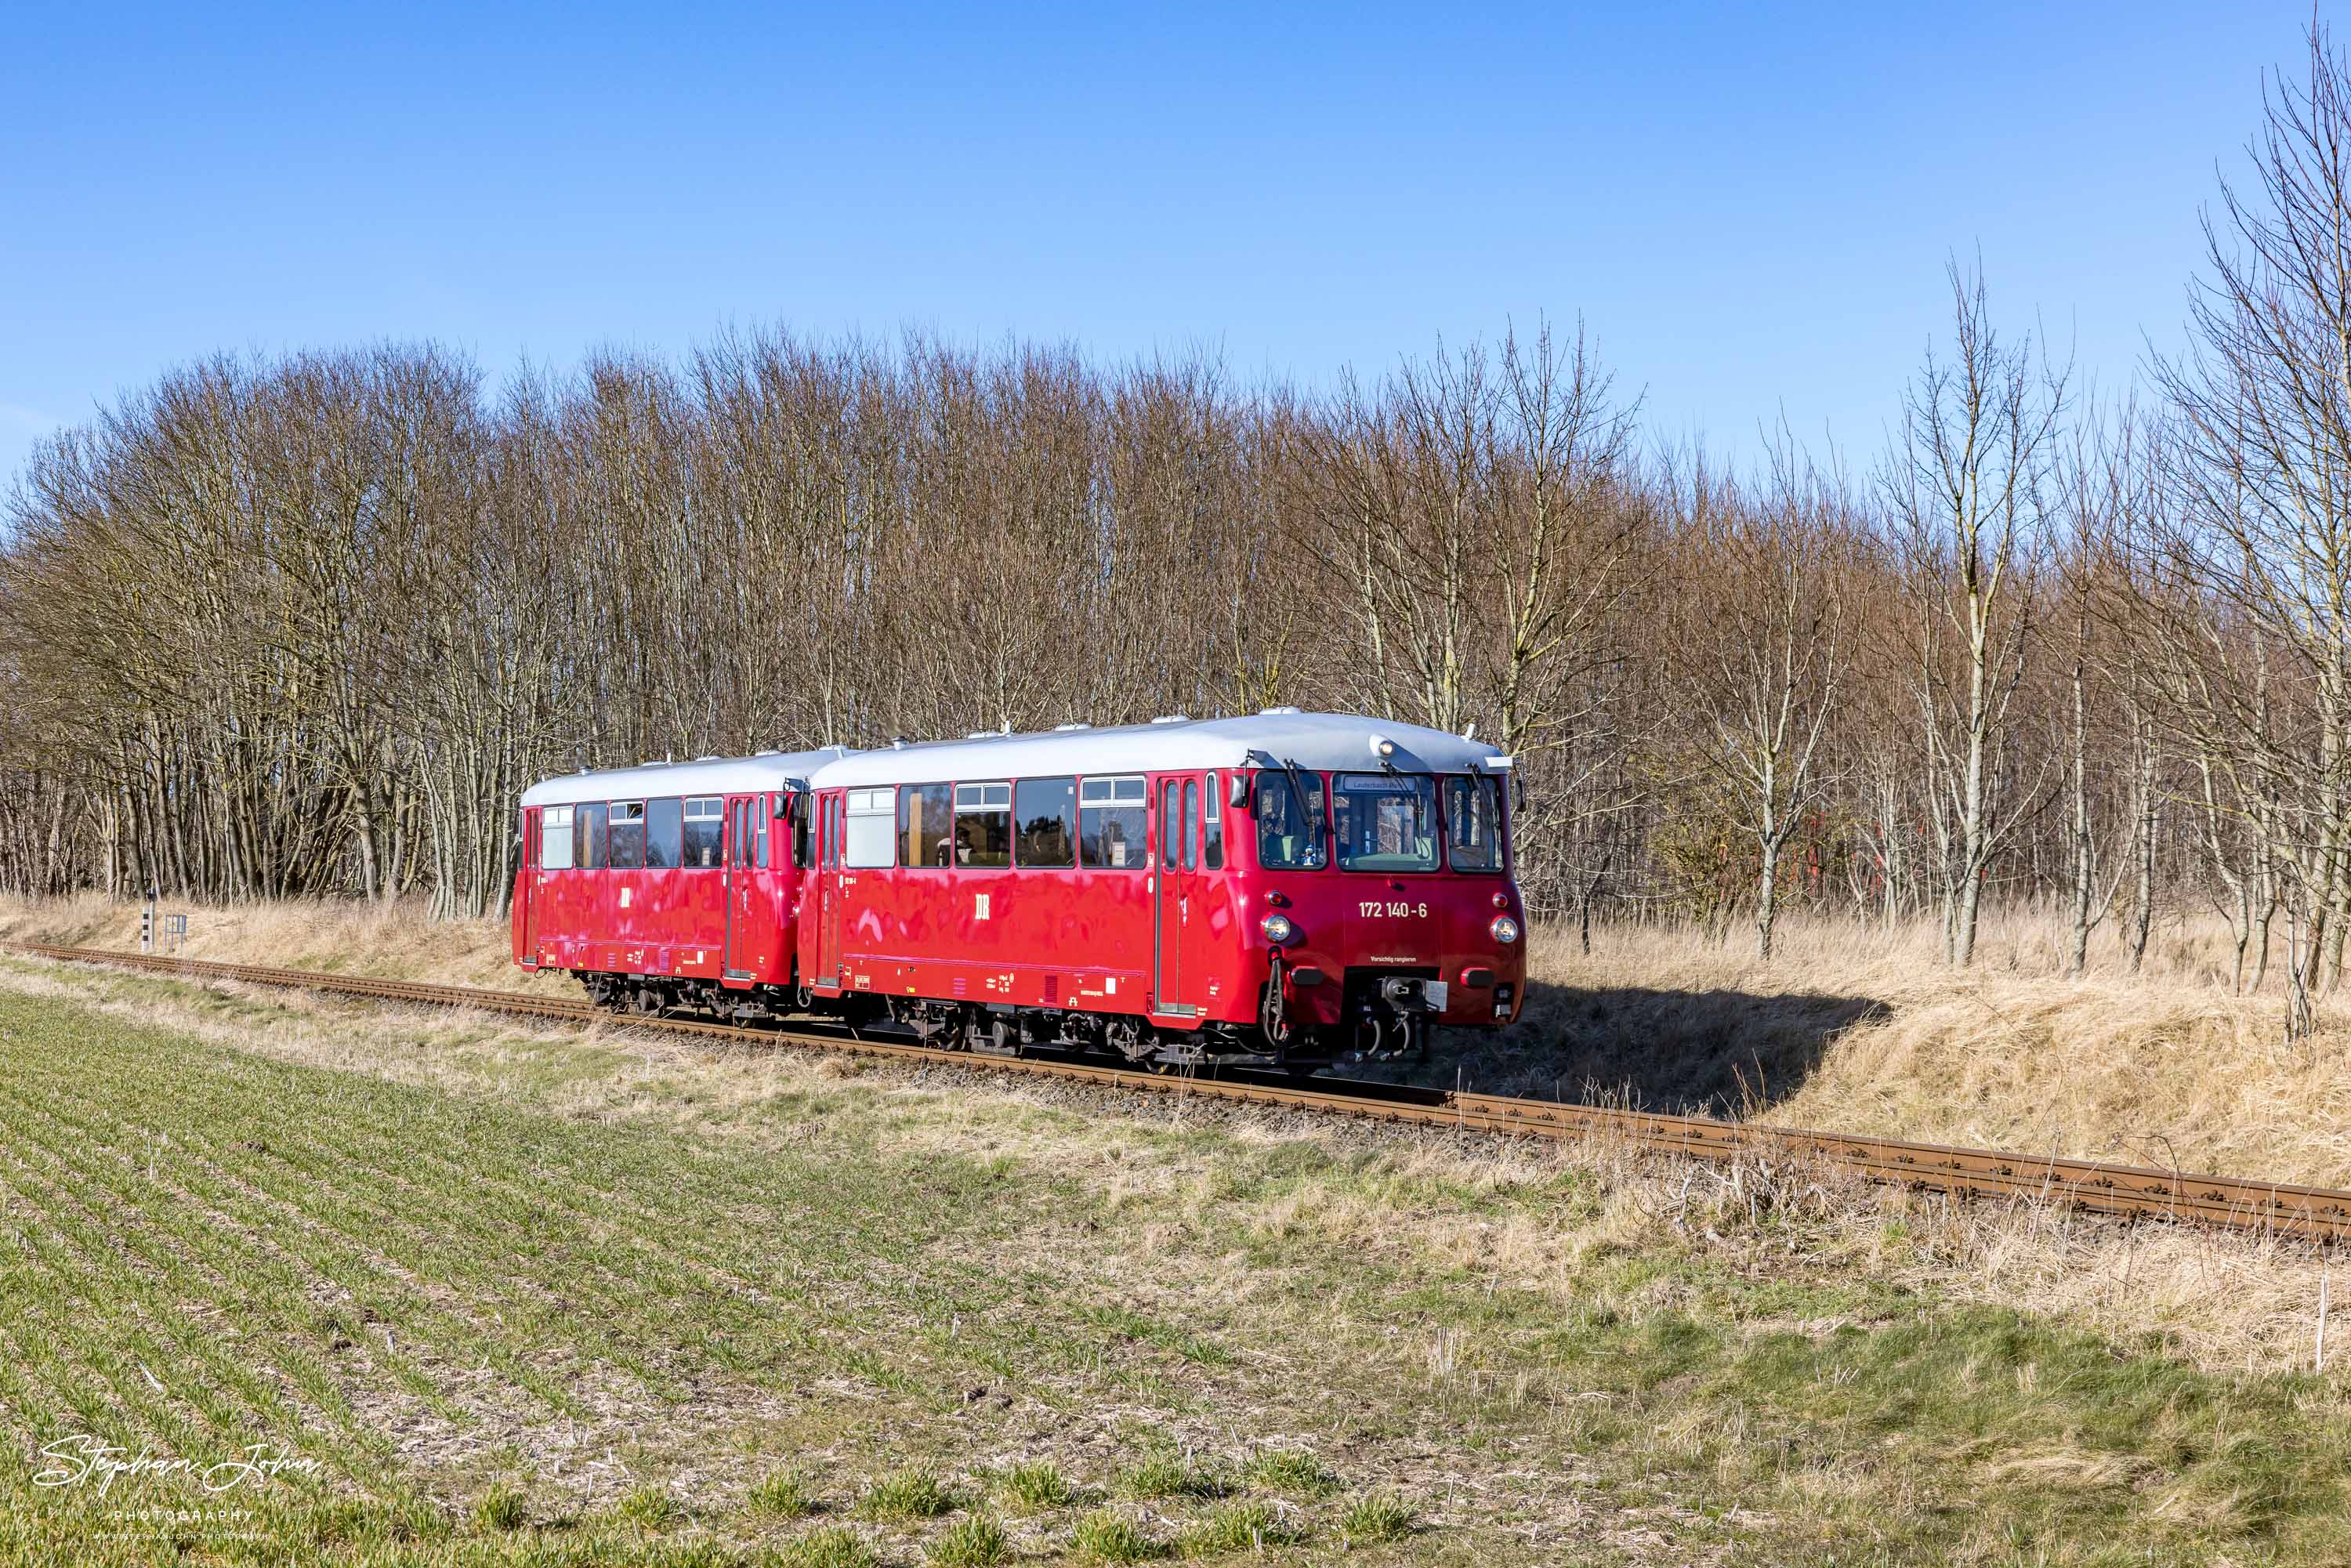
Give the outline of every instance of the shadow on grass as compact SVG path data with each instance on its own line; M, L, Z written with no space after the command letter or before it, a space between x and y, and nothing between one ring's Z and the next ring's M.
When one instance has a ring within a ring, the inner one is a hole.
M1734 990L1678 991L1635 988L1585 988L1532 982L1520 1022L1502 1031L1440 1030L1426 1063L1402 1062L1341 1068L1341 1074L1485 1092L1629 1104L1655 1111L1732 1115L1760 1111L1796 1092L1844 1030L1890 1016L1890 1007L1873 998L1808 993L1755 994Z

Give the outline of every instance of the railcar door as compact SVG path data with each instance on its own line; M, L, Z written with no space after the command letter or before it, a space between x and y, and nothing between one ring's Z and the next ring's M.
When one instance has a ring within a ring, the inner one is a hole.
M844 856L846 796L835 792L828 800L824 842L824 874L820 878L823 892L823 904L818 926L820 947L817 974L827 983L839 985L841 947L842 892L841 883Z
M1221 792L1229 775L1213 771L1197 776L1197 807L1187 795L1186 816L1188 829L1182 977L1186 998L1204 1016L1230 1017L1228 1003L1242 988L1235 977L1236 954L1230 889L1226 885L1225 806Z
M542 867L545 857L540 853L541 812L535 807L525 811L520 862L517 869L518 904L517 922L520 935L516 958L520 965L536 967L538 961L538 931L542 887L547 878Z
M759 891L754 867L752 848L758 798L736 796L726 798L725 863L722 874L725 883L726 910L725 967L726 977L743 979L753 978L754 945L757 939L757 901Z
M1184 936L1190 900L1192 874L1186 865L1196 840L1186 804L1186 782L1170 778L1160 784L1156 854L1152 873L1156 880L1155 934L1154 1010L1161 1015L1189 1016L1196 1012L1186 989L1183 957ZM1197 784L1188 785L1196 808Z

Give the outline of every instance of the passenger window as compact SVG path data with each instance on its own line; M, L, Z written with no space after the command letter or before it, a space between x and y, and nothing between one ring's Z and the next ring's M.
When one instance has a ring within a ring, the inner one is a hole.
M909 867L938 868L950 866L952 786L945 784L902 787L898 792L900 864Z
M644 801L611 802L610 821L610 856L608 863L613 869L641 869L644 863L645 832Z
M542 810L540 823L540 850L539 863L542 869L565 869L572 866L574 847L573 807L567 805L547 807Z
M574 864L579 867L595 869L607 865L609 807L599 802L578 806L575 816L575 845Z
M846 831L843 862L850 868L885 868L893 864L893 819L895 792L887 788L848 791L844 802Z
M1069 868L1076 863L1076 780L1070 778L1019 780L1014 787L1019 865L1038 868Z
M1206 869L1217 870L1224 866L1221 785L1220 774L1209 772L1204 796L1204 841L1202 862Z
M745 810L753 821L753 862L758 869L767 869L770 864L769 848L770 837L770 814L768 796L755 797L745 803Z
M682 865L683 838L682 801L676 799L649 800L646 805L646 841L645 864L650 869L674 869Z
M721 799L713 797L690 799L684 801L684 856L681 863L689 868L716 868L721 862L723 812Z
M1146 780L1139 777L1085 779L1080 784L1080 831L1081 864L1088 868L1140 870L1145 865L1145 821L1148 798Z
M1182 840L1182 865L1187 869L1196 869L1197 864L1198 832L1197 824L1199 788L1196 779L1185 782L1179 828Z
M1002 869L1012 864L1012 791L1009 783L974 783L956 786L955 842L956 864L976 869Z

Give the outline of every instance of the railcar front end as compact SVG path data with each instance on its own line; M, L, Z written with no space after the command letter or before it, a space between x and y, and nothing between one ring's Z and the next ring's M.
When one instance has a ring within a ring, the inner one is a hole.
M1253 934L1265 944L1268 973L1263 1033L1292 1062L1374 1060L1425 1054L1433 1027L1492 1028L1513 1022L1524 1000L1524 913L1513 878L1508 841L1507 758L1460 772L1407 772L1377 752L1386 737L1367 737L1367 767L1322 770L1281 767L1259 768L1250 779L1256 870Z

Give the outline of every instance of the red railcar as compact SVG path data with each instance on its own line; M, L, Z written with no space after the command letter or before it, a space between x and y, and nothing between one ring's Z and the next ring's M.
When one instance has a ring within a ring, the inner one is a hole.
M1037 1045L1104 1048L1135 1060L1317 1062L1425 1050L1429 1025L1495 1026L1514 1018L1524 990L1522 911L1511 873L1507 831L1509 759L1492 747L1431 729L1350 716L1272 710L1252 717L996 737L856 752L815 771L817 862L799 932L800 970L814 1005L891 1018L920 1033L1002 1051Z
M1421 727L1277 708L1252 717L999 736L884 748L573 776L538 786L524 799L533 843L561 844L567 808L573 859L590 855L581 813L662 792L724 801L728 883L711 889L707 868L632 873L541 865L527 873L517 903L517 959L575 969L601 1000L652 1007L685 1003L738 1013L799 1009L984 1051L1092 1048L1140 1061L1280 1063L1304 1070L1338 1059L1423 1051L1432 1024L1494 1027L1513 1019L1524 998L1523 917L1508 843L1510 759L1490 747ZM632 876L655 884L631 901Z
M513 903L514 959L523 967L570 969L598 1002L650 1011L686 1004L738 1016L776 1011L797 995L795 921L809 861L808 777L844 753L830 750L664 764L558 777L535 785L522 798L523 864L517 872Z

